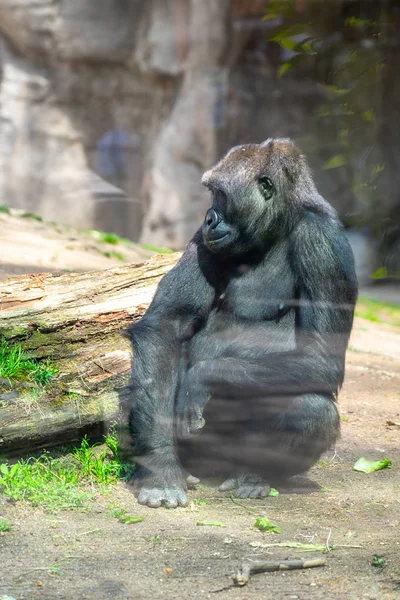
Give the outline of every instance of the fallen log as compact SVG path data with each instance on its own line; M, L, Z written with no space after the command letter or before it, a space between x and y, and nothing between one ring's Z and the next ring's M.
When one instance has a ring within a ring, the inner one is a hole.
M120 396L128 380L131 359L129 342L120 335L126 327L140 318L148 307L161 277L171 269L179 258L179 254L155 256L146 263L123 266L102 271L75 274L39 274L17 277L0 282L0 336L6 344L20 344L27 355L37 361L49 361L56 366L57 374L46 386L38 385L30 379L0 379L0 453L17 454L76 440L85 433L96 435L104 431L104 424L118 417Z

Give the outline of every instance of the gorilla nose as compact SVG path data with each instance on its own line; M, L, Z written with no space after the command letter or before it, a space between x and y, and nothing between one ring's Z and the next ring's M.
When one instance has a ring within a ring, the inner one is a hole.
M211 230L215 228L216 228L220 221L220 219L218 215L214 209L210 208L207 212L206 216L205 221L206 226Z

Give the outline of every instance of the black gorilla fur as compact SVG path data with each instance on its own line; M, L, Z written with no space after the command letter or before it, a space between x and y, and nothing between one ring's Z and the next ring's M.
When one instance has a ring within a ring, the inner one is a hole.
M136 449L137 470L134 483L138 501L149 506L185 506L187 502L187 473L182 466L231 475L220 489L235 489L238 497L256 497L268 494L270 484L308 470L339 436L340 428L336 399L344 377L345 353L352 325L357 286L352 251L334 210L317 192L305 159L289 139L270 139L263 143L235 147L213 168L204 174L202 182L212 193L212 204L201 227L188 245L180 261L161 281L151 305L142 319L131 327L134 357L130 393L130 426Z

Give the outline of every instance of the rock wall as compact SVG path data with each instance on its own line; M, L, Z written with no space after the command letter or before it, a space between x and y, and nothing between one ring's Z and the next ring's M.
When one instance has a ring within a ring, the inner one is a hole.
M95 227L113 231L137 240L142 230L143 208L141 200L146 161L161 125L170 111L181 68L170 10L164 1L108 0L0 0L1 61L2 73L0 96L0 202L40 214L44 218L82 227Z
M280 57L278 45L267 42L270 23L260 20L266 8L263 0L31 0L0 0L0 24L2 76L0 91L0 202L40 214L45 218L77 226L111 230L132 239L178 249L183 247L200 223L210 200L200 183L201 174L235 143L260 142L270 136L291 136L305 149L322 193L336 206L342 217L358 211L366 199L352 188L353 174L345 169L322 170L321 165L335 153L335 129L321 129L316 125L315 110L325 99L326 91L306 74L276 79ZM391 207L398 202L397 190L389 186ZM382 161L388 163L392 154L384 147Z

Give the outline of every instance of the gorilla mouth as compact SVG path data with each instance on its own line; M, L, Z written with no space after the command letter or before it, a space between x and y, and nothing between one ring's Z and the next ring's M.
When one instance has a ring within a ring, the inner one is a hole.
M207 236L207 243L215 245L219 244L222 241L229 236L229 233L226 233L222 235L222 236L214 238L215 237Z
M230 237L229 233L226 233L221 236L216 238L208 236L204 236L204 241L207 247L212 251L217 251L221 250L227 246L231 246L229 240L228 243L226 239Z

